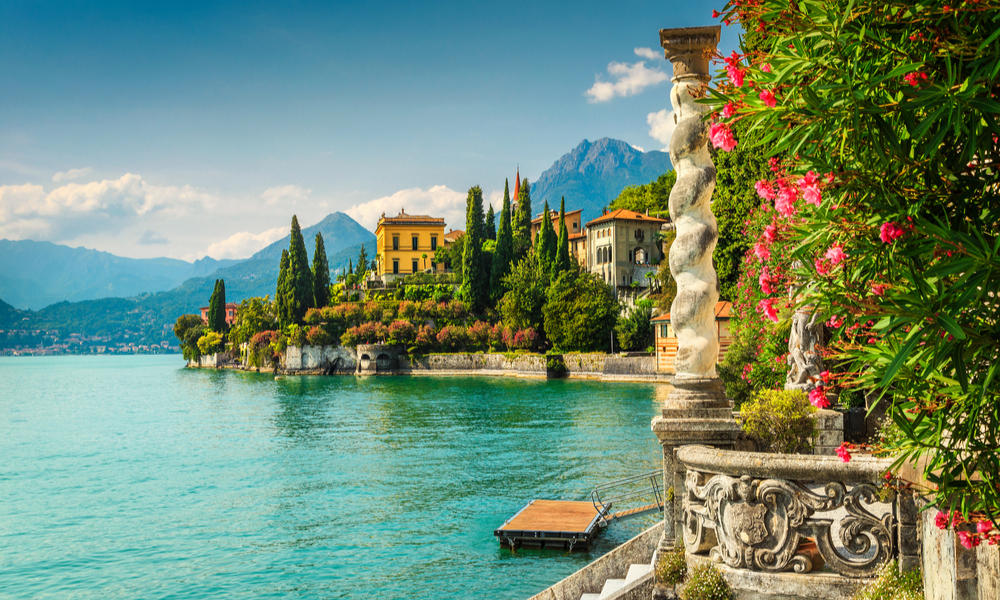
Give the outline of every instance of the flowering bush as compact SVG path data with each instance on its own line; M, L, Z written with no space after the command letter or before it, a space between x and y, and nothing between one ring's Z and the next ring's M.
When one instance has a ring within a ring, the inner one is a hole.
M397 320L389 325L387 331L387 339L390 344L410 345L416 340L417 330L409 321L403 321Z
M341 338L341 341L344 346L349 346L353 347L362 344L384 343L388 333L386 326L379 323L368 322L348 329Z
M419 319L420 305L418 302L404 301L399 304L398 313L399 318L412 321Z
M275 345L279 340L279 331L268 330L270 331L263 331L254 335L249 342L249 353L248 362L251 366L260 367L269 366L278 360L278 355L276 351Z
M434 348L437 343L437 337L433 328L427 325L419 327L414 344L414 347L419 350L425 352Z
M490 344L491 329L488 323L481 321L477 321L467 328L467 332L470 344L479 348L488 348Z
M913 569L901 575L896 561L887 561L879 570L875 580L864 586L851 600L924 600L922 573L919 569Z
M460 326L450 325L442 328L437 335L437 341L445 350L457 350L465 346L468 340L466 329Z
M732 596L732 591L728 584L714 564L708 563L697 564L693 569L688 571L686 580L679 594L680 600L729 600Z
M317 326L314 326L309 328L306 334L306 340L308 345L313 346L320 346L333 345L335 342L335 338L328 333L325 329Z
M377 302L372 301L365 304L363 310L363 314L365 321L372 322L380 322L383 320L384 310L382 305Z
M491 327L489 335L489 344L491 348L497 348L505 343L504 333L506 328L502 323L497 323Z
M533 328L526 328L526 329L518 331L513 335L512 344L512 348L527 350L534 348L538 341L539 336L538 335Z
M817 309L832 330L830 352L851 367L830 381L831 389L851 387L874 390L903 434L888 446L900 462L921 459L938 504L953 506L967 516L979 510L1000 514L1000 447L995 436L1000 427L1000 321L996 296L1000 286L1000 172L993 166L1000 157L1000 104L995 96L1000 85L1000 5L994 0L975 2L887 0L876 5L837 0L790 4L783 0L731 1L720 15L725 21L765 35L769 45L762 51L736 53L726 60L726 75L710 93L715 111L711 142L724 151L741 142L730 138L733 123L745 119L763 133L759 141L773 154L774 177L759 184L758 193L774 208L776 232L793 244L788 277L801 283L795 302ZM772 320L779 318L784 289L770 284L774 296L765 292L759 310ZM771 248L763 245L759 255L764 262Z

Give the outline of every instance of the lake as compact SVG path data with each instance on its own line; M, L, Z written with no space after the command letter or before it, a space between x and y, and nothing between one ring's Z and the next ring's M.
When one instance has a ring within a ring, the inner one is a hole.
M657 385L477 377L286 377L225 371L183 369L180 356L0 358L0 598L467 598L475 596L524 599L563 578L655 522L655 515L607 527L590 552L503 549L491 533L531 498L586 500L595 484L659 467L661 450L649 426L664 393Z

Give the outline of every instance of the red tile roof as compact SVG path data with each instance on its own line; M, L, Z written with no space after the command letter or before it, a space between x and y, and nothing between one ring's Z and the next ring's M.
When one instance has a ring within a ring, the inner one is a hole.
M464 230L451 230L444 235L444 240L450 242L455 241L461 237L465 234Z
M594 224L615 220L627 220L649 222L659 224L668 223L669 220L659 218L625 209L619 209L605 214L587 223L586 226L589 227Z
M715 314L716 319L724 319L726 320L731 319L731 302L725 301L720 301L716 303ZM666 313L666 314L658 316L652 319L651 322L670 322L670 313Z

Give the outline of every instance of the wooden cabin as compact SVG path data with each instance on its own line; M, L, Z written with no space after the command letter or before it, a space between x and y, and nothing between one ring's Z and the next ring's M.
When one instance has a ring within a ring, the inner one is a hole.
M654 327L655 344L657 361L657 371L663 373L675 373L674 361L676 357L678 346L677 338L670 321L670 313L655 317L651 321ZM730 330L731 308L731 302L720 301L715 306L715 317L719 342L719 349L718 362L722 361L727 350L734 341Z

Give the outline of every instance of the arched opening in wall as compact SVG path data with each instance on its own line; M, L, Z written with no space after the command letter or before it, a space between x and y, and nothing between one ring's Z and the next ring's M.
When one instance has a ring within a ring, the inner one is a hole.
M362 354L362 355L360 358L361 361L370 361L371 359L369 355L367 354Z
M376 368L377 372L387 372L391 371L391 359L389 355L385 353L382 353L377 356L376 361Z
M342 359L338 357L328 364L325 370L325 375L331 375L335 374L341 369Z
M646 252L642 249L637 249L635 252L635 262L639 264L646 264Z

